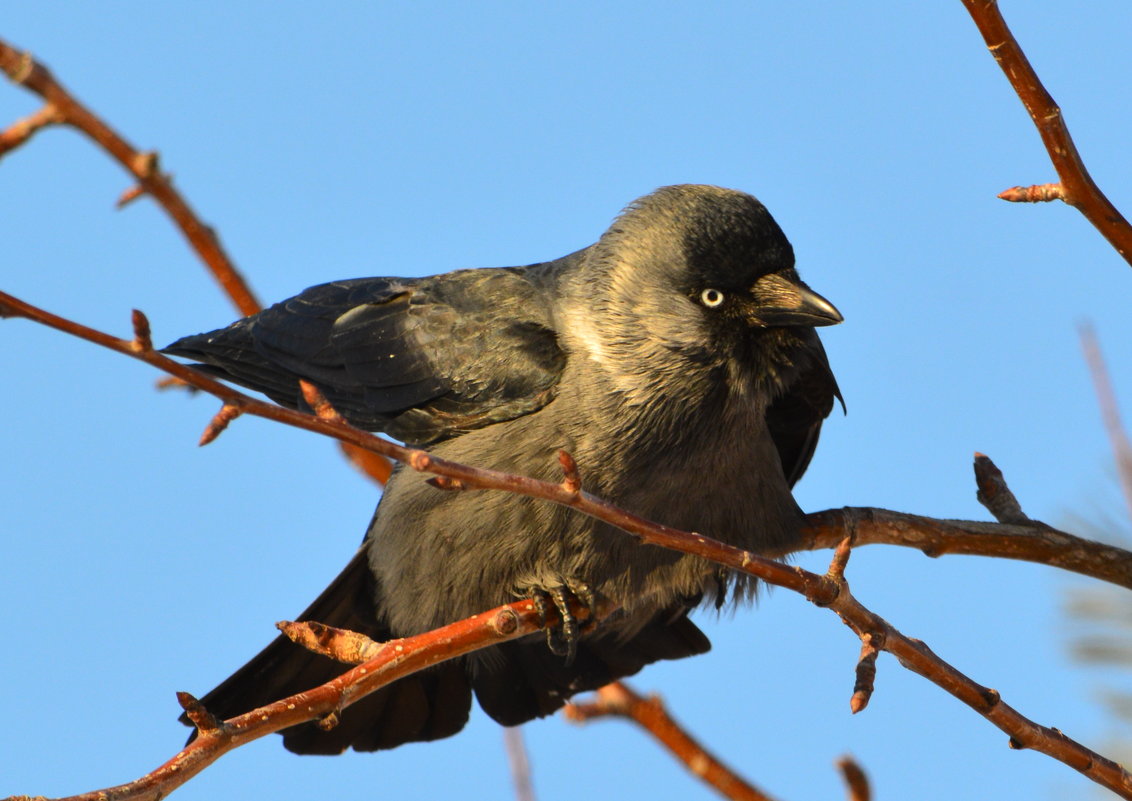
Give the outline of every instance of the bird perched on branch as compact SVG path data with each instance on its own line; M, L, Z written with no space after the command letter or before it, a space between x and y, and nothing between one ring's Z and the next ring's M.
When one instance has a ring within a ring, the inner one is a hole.
M463 270L424 278L363 278L320 285L221 330L180 339L164 351L194 360L216 375L264 393L286 407L305 408L298 380L313 382L348 421L462 463L557 481L559 449L572 453L589 491L646 518L771 556L785 555L796 545L802 516L790 489L806 468L838 389L814 327L839 323L839 311L798 279L791 245L764 206L746 193L710 186L682 185L662 188L631 203L595 244L554 261L513 268ZM557 710L571 695L634 673L648 663L703 653L711 644L686 615L695 604L751 594L752 583L700 558L638 543L620 531L555 504L503 492L441 492L409 468L394 470L360 549L342 573L300 617L386 639L420 633L524 596L563 609L564 628L548 644L532 637L489 648L400 680L345 709L333 730L307 723L283 731L286 748L299 753L338 753L349 747L364 751L453 735L467 722L473 692L486 713L504 725L515 725ZM341 665L279 638L202 700L210 711L224 719L324 682L341 673ZM568 612L568 596L613 601L621 610L592 630L579 632Z

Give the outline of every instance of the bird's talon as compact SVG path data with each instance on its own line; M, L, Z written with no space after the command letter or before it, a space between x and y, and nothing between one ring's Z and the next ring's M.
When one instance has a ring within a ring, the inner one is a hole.
M589 616L582 626L583 631L592 628L596 623L598 614L598 600L596 594L589 585L583 582L576 582L571 584L570 591L575 597L583 603L589 612Z
M545 629L548 649L555 655L564 657L566 665L573 663L577 650L577 643L583 632L591 628L597 601L595 595L588 585L580 582L569 582L549 588L530 588L529 597L536 608L540 623ZM584 624L580 623L571 609L571 601L575 599L585 605L590 611L590 617ZM546 627L552 602L560 620L559 626Z
M546 593L541 591L533 590L530 594L530 599L534 605L537 614L540 627L545 628L548 620L549 604ZM550 631L548 628L548 635Z

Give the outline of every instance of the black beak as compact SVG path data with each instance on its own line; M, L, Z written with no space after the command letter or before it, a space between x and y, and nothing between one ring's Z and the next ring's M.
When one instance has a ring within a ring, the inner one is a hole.
M775 272L759 279L752 288L755 304L751 318L751 324L767 327L776 326L822 326L838 324L844 319L836 307L823 297L802 284L784 277Z

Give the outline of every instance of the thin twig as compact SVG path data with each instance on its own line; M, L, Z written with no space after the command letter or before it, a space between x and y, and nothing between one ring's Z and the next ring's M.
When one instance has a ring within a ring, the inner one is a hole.
M14 124L0 135L0 155L25 142L37 131L48 125L66 124L85 134L135 177L138 183L119 196L116 206L121 208L145 194L152 196L171 219L241 314L247 316L260 311L261 305L248 284L223 247L214 229L203 222L172 184L171 176L160 171L157 153L139 151L63 87L46 67L39 63L28 53L23 53L0 39L0 67L13 82L43 97L48 103L34 114ZM388 460L375 453L341 442L340 447L352 464L379 484L385 484L393 467Z
M133 782L69 797L60 801L159 801L225 754L246 743L303 722L319 719L332 726L340 711L380 688L407 675L478 649L515 639L538 630L542 625L539 612L530 600L506 605L421 635L390 641L377 646L372 658L321 686L283 699L225 721L218 721L194 698L186 693L178 693L178 699L198 729L198 736L176 755L158 768ZM579 603L575 611L585 617L590 612Z
M57 113L59 123L68 125L85 134L110 155L137 180L139 185L163 207L243 315L253 314L262 307L221 245L213 229L202 222L159 168L156 153L142 153L78 100L56 80L50 71L31 56L0 40L0 67L13 82L42 97Z
M837 766L841 771L847 787L849 801L871 801L871 789L866 775L858 763L850 756L846 755L837 761Z
M725 798L735 801L774 801L769 795L756 788L730 769L692 737L687 731L668 714L661 699L655 695L643 698L622 682L615 682L600 688L592 701L570 704L563 710L567 718L576 722L585 722L597 718L613 716L631 720L652 735L695 775L715 789Z
M531 777L530 763L521 725L503 727L504 744L510 767L516 797L516 801L535 801L536 798Z
M17 121L0 133L0 158L30 140L33 135L47 127L60 124L63 120L57 109L52 104L46 104L35 112Z
M352 464L361 472L371 478L380 485L384 485L392 474L392 465L389 460L371 451L344 442L339 444L343 453Z
M977 521L940 519L870 507L846 507L807 514L798 551L832 548L842 541L850 525L855 529L854 547L881 544L915 548L932 557L956 554L1014 559L1042 564L1074 572L1132 589L1132 554L1128 550L1082 538L1041 524L1009 525Z
M1113 450L1119 478L1131 520L1132 518L1132 448L1120 416L1119 407L1108 370L1094 329L1090 324L1084 323L1078 328L1082 349L1092 377L1103 422Z
M1110 243L1125 260L1132 264L1132 227L1101 191L1089 174L1079 154L1063 118L1062 112L1044 86L1007 25L998 8L997 0L962 0L983 37L988 48L1003 71L1034 122L1060 180L1059 198L1079 210ZM1041 200L1043 194L1055 194L1047 185L1030 190L1017 187L1007 192L1009 200Z

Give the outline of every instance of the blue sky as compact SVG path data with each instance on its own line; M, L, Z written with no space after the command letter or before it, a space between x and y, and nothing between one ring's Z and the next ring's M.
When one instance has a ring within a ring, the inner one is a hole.
M763 199L793 242L802 276L843 311L847 322L822 333L850 412L832 417L797 497L805 509L872 505L942 517L986 519L974 498L971 453L991 454L1032 516L1050 521L1122 510L1075 325L1094 321L1125 408L1132 395L1132 271L1077 212L1061 204L1014 206L994 198L1002 188L1055 179L1036 133L958 0L933 4L518 4L49 3L8 8L0 36L43 59L72 90L140 148L155 148L192 204L217 231L265 302L329 279L527 263L559 256L591 242L626 202L662 184L702 181L744 189ZM297 614L350 557L379 495L324 440L262 421L243 418L209 448L194 445L218 402L153 391L152 369L20 320L0 322L2 540L0 599L10 630L0 654L0 793L70 794L128 781L162 763L183 741L173 691L205 692L272 637L274 621ZM695 734L771 794L787 800L841 796L833 759L851 752L870 774L879 798L1081 798L1090 785L1068 768L1034 753L1008 751L1005 735L932 685L881 656L875 698L862 715L848 714L858 642L834 616L787 592L766 593L757 608L701 620L715 643L711 655L646 669L633 686L660 693ZM131 307L149 314L158 343L230 322L236 315L162 214L146 199L115 213L112 202L129 184L121 170L74 132L51 130L0 163L0 288L88 324L128 336ZM1068 661L1062 596L1078 579L1038 566L873 547L855 553L847 574L860 600L1035 719L1099 748L1119 730L1095 699L1096 677ZM299 759L270 737L225 757L175 795L180 799L228 797L507 797L511 788L499 728L478 712L466 732L446 741L374 755ZM1045 1L1003 4L1008 19L1065 115L1088 165L1118 208L1132 209L1126 76L1132 72L1132 5L1106 0L1074 6ZM525 727L539 797L712 798L637 731L613 722L579 728L554 717ZM35 97L0 85L0 126L37 108ZM827 552L797 559L822 570Z

